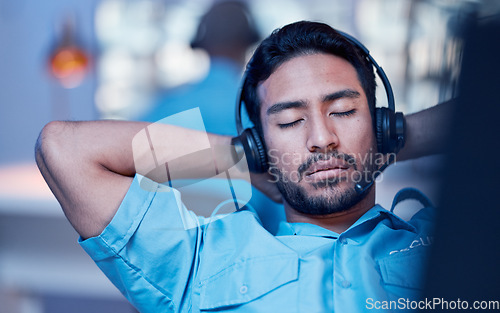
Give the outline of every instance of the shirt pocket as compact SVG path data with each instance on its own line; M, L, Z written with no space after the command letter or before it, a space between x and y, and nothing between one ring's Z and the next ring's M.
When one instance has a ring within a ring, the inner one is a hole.
M390 285L407 289L422 290L426 271L427 260L426 257L427 254L422 251L411 251L409 252L400 252L378 260L381 276L383 281L386 285Z
M200 310L209 310L222 309L225 307L232 307L251 302L256 299L272 293L284 285L297 280L298 276L299 264L298 256L294 254L267 257L251 258L233 264L227 267L216 274L200 282Z

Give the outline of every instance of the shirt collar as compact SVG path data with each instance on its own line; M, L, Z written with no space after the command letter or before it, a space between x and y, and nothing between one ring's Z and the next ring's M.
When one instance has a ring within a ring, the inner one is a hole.
M378 204L377 204L368 211L350 227L344 232L347 232L363 224L373 221L379 221L383 219L387 219L391 221L393 228L398 229L405 229L416 233L416 228L395 214L385 209Z
M317 225L309 223L289 223L285 221L281 221L279 225L277 236L287 236L293 235L310 236L325 237L334 238L334 239L338 238L339 234Z
M363 224L375 221L379 221L385 219L387 219L391 221L393 227L397 229L405 229L416 233L416 228L393 213L385 209L377 203L376 205L369 210L344 232L345 233L349 232ZM327 237L336 239L341 235L337 233L324 228L320 226L308 223L289 223L283 220L279 225L277 236L297 235L310 236Z

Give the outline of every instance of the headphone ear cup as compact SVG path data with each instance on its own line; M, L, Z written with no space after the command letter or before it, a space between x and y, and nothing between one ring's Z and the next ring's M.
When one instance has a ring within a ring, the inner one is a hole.
M386 126L387 122L387 115L386 108L377 108L375 109L376 127L376 134L377 148L379 153L386 153L386 148L387 148L385 135L387 131L388 127Z
M256 167L257 172L262 173L267 171L268 169L268 162L265 148L264 143L255 127L249 128L252 133L252 137L250 137L254 140L256 153L258 157L256 163L258 164Z
M401 112L396 112L384 107L376 108L376 135L378 152L383 154L392 153L396 153L404 146L405 142L406 123L404 116Z
M250 171L256 173L262 173L268 171L268 164L265 146L257 130L253 127L254 128L247 128L240 136L241 143L244 149Z

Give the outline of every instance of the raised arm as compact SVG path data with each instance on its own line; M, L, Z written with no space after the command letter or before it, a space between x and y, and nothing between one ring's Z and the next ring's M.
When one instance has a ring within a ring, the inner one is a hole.
M150 174L159 163L178 158L181 154L212 146L230 144L230 137L211 135L202 132L161 124L150 125L146 123L118 121L93 121L89 122L51 122L43 128L36 145L36 160L40 170L71 224L82 237L87 238L100 234L115 214L131 183L133 175L137 172L144 175ZM207 168L213 169L213 160L206 160ZM158 180L167 180L158 176ZM197 164L198 168L204 164Z
M444 152L446 142L449 132L449 124L453 111L454 100L450 100L427 109L406 116L407 130L407 138L405 147L399 153L397 159L401 161Z

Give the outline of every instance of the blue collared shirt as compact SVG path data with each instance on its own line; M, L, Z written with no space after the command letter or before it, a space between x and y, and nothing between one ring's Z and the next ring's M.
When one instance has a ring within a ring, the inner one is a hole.
M422 284L423 270L431 242L432 212L430 208L421 209L408 223L376 204L347 230L339 234L312 224L281 222L277 235L273 235L263 228L257 216L250 211L244 210L207 222L207 218L197 217L183 206L178 192L151 192L141 189L136 177L112 221L100 235L80 242L80 244L112 282L140 312L203 312L207 311L228 312L366 312L389 305L396 309L401 308L401 303L418 299Z

